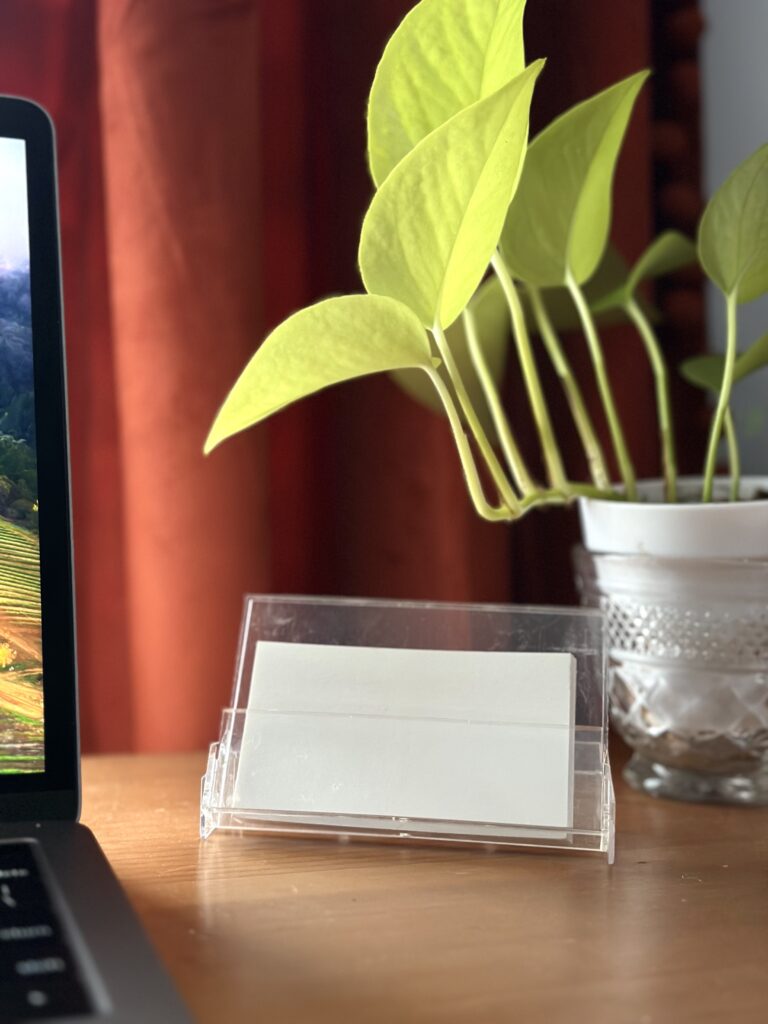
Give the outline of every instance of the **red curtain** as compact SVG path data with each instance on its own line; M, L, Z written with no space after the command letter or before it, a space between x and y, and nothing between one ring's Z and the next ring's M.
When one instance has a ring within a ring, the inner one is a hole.
M0 7L0 89L42 101L57 122L70 391L83 743L90 750L191 748L212 740L228 696L243 593L268 591L490 601L559 601L572 599L568 551L575 530L573 513L547 513L510 529L481 523L471 511L446 426L381 378L362 381L314 398L202 458L201 445L217 406L263 334L290 311L324 294L359 289L355 256L359 227L371 190L364 161L365 96L384 41L411 4L408 0L238 0L5 0ZM609 0L530 2L528 52L552 57L536 108L540 124L569 103L648 63L651 19L646 0L623 6ZM641 104L618 178L616 236L629 257L642 249L651 231L649 108ZM651 383L638 344L620 335L608 346L640 473L656 471ZM589 376L579 339L571 339L572 355ZM520 389L513 370L508 383L511 402ZM556 415L568 434L567 414L558 406Z

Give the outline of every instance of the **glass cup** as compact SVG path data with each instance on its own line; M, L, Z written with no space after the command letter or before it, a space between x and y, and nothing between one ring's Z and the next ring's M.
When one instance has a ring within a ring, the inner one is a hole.
M609 692L612 722L634 752L624 773L630 785L653 795L687 800L768 805L768 560L680 559L632 555L596 555L578 547L573 556L583 603L604 609L609 657Z

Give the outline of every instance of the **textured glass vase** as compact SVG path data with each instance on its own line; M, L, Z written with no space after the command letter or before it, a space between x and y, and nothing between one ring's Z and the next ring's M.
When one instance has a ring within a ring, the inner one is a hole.
M610 660L609 681L612 721L634 753L624 773L631 785L652 794L690 800L768 805L768 561L750 560L657 558L640 555L594 555L580 548L574 553L577 579L584 603L604 608Z

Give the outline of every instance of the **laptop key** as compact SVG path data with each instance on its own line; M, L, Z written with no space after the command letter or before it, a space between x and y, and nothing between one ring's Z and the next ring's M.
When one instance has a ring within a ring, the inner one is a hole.
M79 982L73 979L38 979L38 980L17 985L0 983L0 1019L6 1024L14 1024L28 1020L84 1015L91 1013L92 1009L89 1001Z
M40 871L39 866L29 843L0 843L0 928L6 924L10 913L22 913L37 908L50 908L51 902L48 890Z
M38 863L36 859L32 842L11 840L9 841L0 841L0 880L16 877L27 877L31 875L36 877L40 875Z
M11 916L35 910L45 910L50 911L51 903L50 895L44 883L38 878L29 878L0 882L0 926L4 925Z
M58 924L53 917L45 919L39 914L34 916L25 915L24 919L20 916L16 916L14 922L0 926L0 958L2 957L5 944L11 943L16 944L21 944L32 941L43 940L53 940L59 935Z
M0 982L8 982L21 979L41 977L62 976L75 973L69 950L63 943L40 942L30 943L18 942L0 947Z

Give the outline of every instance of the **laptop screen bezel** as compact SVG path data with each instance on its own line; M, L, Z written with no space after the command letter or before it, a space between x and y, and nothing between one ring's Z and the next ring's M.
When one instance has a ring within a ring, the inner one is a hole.
M54 132L49 115L34 102L13 97L0 97L0 137L24 140L26 147L30 257L30 281L38 476L45 747L45 771L37 773L0 775L0 820L74 819L79 815L80 793L73 584L66 394Z

